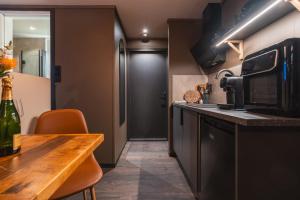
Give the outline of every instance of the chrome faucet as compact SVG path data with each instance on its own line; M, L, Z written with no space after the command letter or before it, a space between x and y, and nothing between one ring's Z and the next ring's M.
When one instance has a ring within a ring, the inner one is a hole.
M219 78L221 74L226 72L227 73L231 76L234 76L234 74L231 70L225 69L221 70L216 74L215 80L216 79L220 79Z

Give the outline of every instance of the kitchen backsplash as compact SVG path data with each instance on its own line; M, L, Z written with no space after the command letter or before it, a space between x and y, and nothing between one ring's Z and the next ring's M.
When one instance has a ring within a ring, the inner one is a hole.
M183 99L183 97L186 91L191 90L195 90L197 85L207 83L208 81L208 77L205 75L173 75L172 78L172 102L177 101L182 101Z
M217 73L216 71L216 73L212 73L208 75L208 79L210 84L212 84L212 91L209 97L209 103L214 104L222 103L222 104L226 103L226 94L220 86L220 80L222 77L222 76L217 79L215 78ZM235 66L227 69L233 71L235 75L240 75L241 73L241 66L240 64Z

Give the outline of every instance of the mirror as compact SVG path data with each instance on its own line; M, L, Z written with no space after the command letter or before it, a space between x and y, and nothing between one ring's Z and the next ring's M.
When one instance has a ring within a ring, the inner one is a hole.
M122 39L119 42L119 99L120 117L120 125L121 125L125 122L126 114L126 62L126 54L124 42Z
M0 26L4 27L4 29L0 29L0 45L1 47L11 41L13 42L13 56L17 61L17 65L14 71L20 73L28 74L41 77L50 78L51 41L50 34L50 12L46 11L45 12L35 11L0 11Z

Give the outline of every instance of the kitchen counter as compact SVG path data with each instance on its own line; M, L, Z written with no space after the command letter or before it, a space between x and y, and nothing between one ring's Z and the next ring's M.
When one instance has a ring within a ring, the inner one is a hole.
M175 103L173 107L172 130L171 140L172 144L171 150L173 155L175 155L184 173L194 195L199 198L233 200L263 200L300 199L299 184L294 177L300 177L300 164L299 160L300 154L299 148L300 144L300 119L274 116L234 110L224 110L220 109L215 105L206 105L179 103ZM209 176L201 176L204 174L209 174ZM227 187L215 187L222 185ZM202 184L207 186L202 188Z
M230 110L225 110L219 109L216 105L208 104L207 105L180 103L175 103L172 105L179 107L197 112L200 114L202 114L213 117L240 125L245 126L260 126L293 127L300 127L300 118L292 118L275 116L255 113L250 112L246 111Z

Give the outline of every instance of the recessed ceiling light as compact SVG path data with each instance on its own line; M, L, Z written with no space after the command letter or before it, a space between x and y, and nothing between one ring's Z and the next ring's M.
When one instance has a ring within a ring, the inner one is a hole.
M33 31L36 30L36 27L32 26L30 26L29 29Z
M144 28L143 31L144 34L147 34L148 33L148 29L146 28Z

